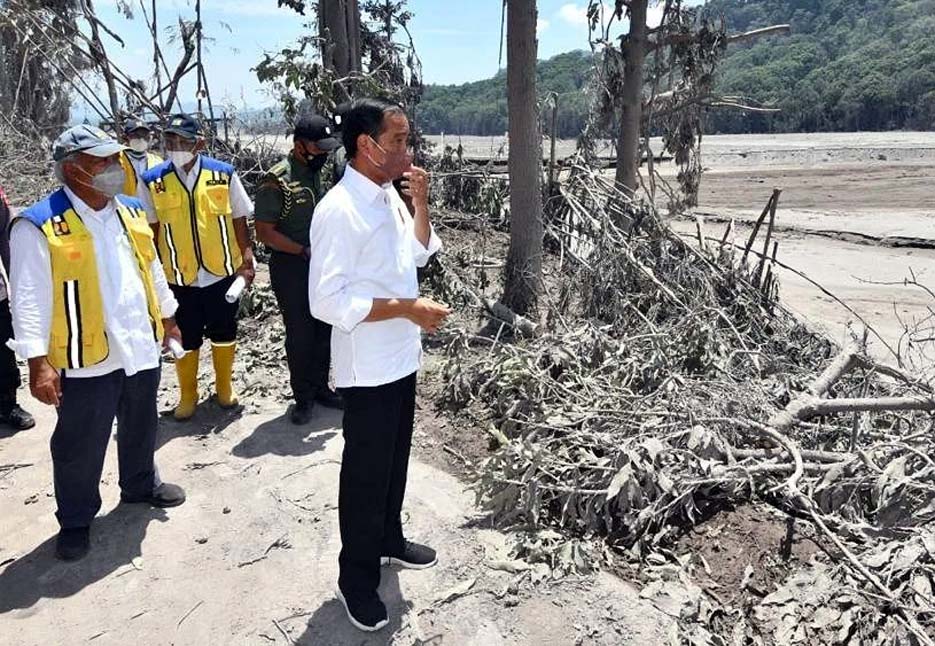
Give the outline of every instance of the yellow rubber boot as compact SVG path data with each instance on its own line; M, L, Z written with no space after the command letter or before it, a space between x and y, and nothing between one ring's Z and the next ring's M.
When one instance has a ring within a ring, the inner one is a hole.
M194 350L186 353L183 357L176 359L175 363L181 394L179 403L174 412L174 418L179 421L189 420L193 416L199 400L197 377L199 364L199 350Z
M218 404L223 408L234 408L240 403L233 388L232 379L232 372L236 349L236 342L226 344L212 344L212 355L215 374L215 383Z

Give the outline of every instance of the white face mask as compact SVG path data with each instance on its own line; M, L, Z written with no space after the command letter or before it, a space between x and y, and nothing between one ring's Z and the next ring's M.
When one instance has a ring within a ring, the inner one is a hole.
M194 159L195 155L190 151L168 150L166 152L168 158L174 165L178 169L182 169Z
M129 146L134 152L142 154L148 151L150 143L148 139L137 138L133 138L129 140Z
M102 171L92 177L90 183L76 178L72 180L83 185L109 198L113 198L116 195L122 192L126 179L126 175L124 170L120 163L116 162L109 165ZM87 171L80 169L82 173L86 176L88 175Z

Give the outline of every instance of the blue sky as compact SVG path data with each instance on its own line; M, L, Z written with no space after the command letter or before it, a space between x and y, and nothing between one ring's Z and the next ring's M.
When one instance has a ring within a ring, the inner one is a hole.
M276 0L201 0L206 35L216 41L207 45L205 60L214 100L238 106L258 107L272 103L250 69L261 59L263 51L276 51L292 43L306 29L303 18L290 10L277 8ZM488 78L498 71L501 0L410 0L409 5L414 15L411 27L417 50L422 60L425 81L429 83L460 83ZM125 39L126 48L105 36L108 53L118 66L135 78L150 78L152 74L152 54L149 36L137 0L127 0L134 10L135 18L129 21L117 11L117 0L98 0L96 4L101 20ZM588 0L539 0L539 58L547 58L566 51L588 48L585 12ZM194 0L159 0L161 27L175 21L179 14L190 19L194 14ZM171 70L180 56L177 48L164 42L164 51ZM193 83L183 88L183 102L194 99Z

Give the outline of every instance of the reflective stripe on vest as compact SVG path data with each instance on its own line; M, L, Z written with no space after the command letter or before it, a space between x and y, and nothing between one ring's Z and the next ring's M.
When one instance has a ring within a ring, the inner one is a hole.
M50 365L60 369L74 369L96 365L107 358L109 351L94 243L92 235L61 190L44 202L24 212L20 217L31 221L45 236L49 247L53 289L52 300L52 321L48 354ZM150 321L155 340L161 341L163 337L162 319L151 269L152 263L157 257L151 230L138 201L117 199L117 213L133 249L146 295Z
M119 159L125 173L126 178L122 194L132 197L137 196L138 184L138 176L135 168L127 152L125 152L120 155ZM158 156L151 153L147 153L146 158L146 170L149 170L161 164L164 161Z
M204 158L193 190L191 194L171 164L164 164L145 176L159 223L158 250L168 281L176 285L190 285L195 283L200 267L214 275L224 277L233 275L242 263L242 255L236 240L230 202L230 183L233 172L225 172L230 168Z

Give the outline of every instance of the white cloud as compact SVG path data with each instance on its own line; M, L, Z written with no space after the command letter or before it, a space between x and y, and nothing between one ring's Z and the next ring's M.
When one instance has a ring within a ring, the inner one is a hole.
M536 30L538 36L547 30L548 30L551 24L549 20L541 18L537 20L537 26Z
M271 2L265 2L261 3L247 0L229 0L218 3L217 9L226 14L242 16L288 17L293 19L298 15L287 8L281 8L275 5Z
M569 3L562 6L559 10L557 14L559 18L572 25L581 26L588 24L587 11L587 6L581 6Z

